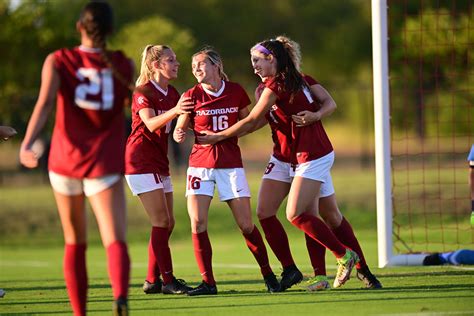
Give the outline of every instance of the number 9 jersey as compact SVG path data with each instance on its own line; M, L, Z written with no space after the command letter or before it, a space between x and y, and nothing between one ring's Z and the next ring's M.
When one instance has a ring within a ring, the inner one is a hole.
M227 81L222 81L222 88L216 92L208 91L200 83L184 93L185 95L192 98L195 103L194 111L190 114L191 124L195 135L199 135L201 131L209 130L216 133L224 130L238 122L239 118L239 111L246 108L250 104L250 100L246 92L239 84ZM239 168L243 167L240 149L238 145L238 137L233 137L209 146L204 146L198 143L196 138L189 159L189 167L214 168Z
M114 69L128 82L132 82L133 70L132 62L120 51L110 51L107 55L108 63L104 61L102 50L80 46L70 49L62 49L54 52L55 67L60 79L60 85L57 94L57 103L55 124L51 144L48 170L62 175L78 178L93 178L116 173L124 174L125 128L124 107L126 101L129 97L129 89L124 83L115 77L112 70L108 64L112 64Z

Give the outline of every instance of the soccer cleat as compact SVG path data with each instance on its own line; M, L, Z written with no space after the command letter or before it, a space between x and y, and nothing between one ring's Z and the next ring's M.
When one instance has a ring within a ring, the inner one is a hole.
M439 253L434 253L429 255L428 255L424 258L423 263L423 265L442 265L443 263L442 261Z
M128 306L127 299L121 297L114 301L113 306L113 315L116 316L128 316Z
M271 293L280 292L281 290L281 286L276 277L274 273L273 272L269 274L268 274L265 276L264 277L265 284L267 288L267 291Z
M303 276L299 269L294 265L290 265L284 269L281 275L282 277L280 284L281 286L281 291L284 291L289 288L296 284L300 283L303 279Z
M216 295L217 293L217 289L216 285L211 285L203 281L202 283L195 288L192 289L187 292L188 297L189 296L208 295Z
M145 294L152 294L161 293L162 289L162 283L161 279L158 278L155 283L152 283L146 280L145 281L142 288Z
M193 289L191 287L187 286L185 281L181 279L177 279L173 276L173 280L171 283L167 284L163 284L161 290L163 294L186 294L189 290Z
M357 269L357 278L363 282L368 289L378 289L382 288L382 284L380 282L371 272L368 267L363 267L365 268Z
M307 280L307 290L310 291L319 291L328 290L330 289L330 285L328 279L326 275L318 275L316 276L311 278Z
M5 296L6 292L2 289L0 289L0 298L3 298Z
M341 258L337 259L338 268L335 279L333 285L334 289L340 287L344 284L350 279L350 275L354 266L358 263L359 259L358 255L353 251L349 249L346 249L346 254Z

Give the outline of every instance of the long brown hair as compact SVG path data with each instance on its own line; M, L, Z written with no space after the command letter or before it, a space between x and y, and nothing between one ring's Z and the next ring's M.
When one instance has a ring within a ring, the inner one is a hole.
M275 39L266 40L257 44L262 46L266 49L276 58L277 62L276 77L283 81L284 89L292 95L293 95L305 85L304 80L299 70L299 68L301 61L301 54L299 53L299 46L294 46L298 43L291 41L288 37L280 36ZM298 51L296 51L294 47L298 47Z
M113 28L114 20L112 7L107 2L101 1L91 1L82 8L80 15L79 22L85 30L87 34L92 40L95 46L101 48L101 56L106 65L111 68L113 74L120 83L132 90L133 90L134 86L132 82L124 77L117 69L114 65L110 57L110 53L106 49L106 37L113 32Z

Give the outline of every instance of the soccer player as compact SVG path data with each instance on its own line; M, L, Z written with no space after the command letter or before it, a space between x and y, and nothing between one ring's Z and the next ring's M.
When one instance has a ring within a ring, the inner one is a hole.
M207 230L209 208L216 185L221 200L228 204L250 250L258 263L266 285L269 292L279 292L280 286L270 266L266 249L261 234L252 221L250 202L250 192L244 171L237 136L211 146L203 146L196 139L189 158L189 166L187 172L187 186L186 190L188 211L190 217L195 257L203 279L201 284L187 293L191 296L217 294L217 288L212 269L212 249ZM204 48L192 56L192 72L199 83L184 94L192 99L195 103L193 112L189 114L184 114L179 117L174 133L174 138L179 144L185 140L185 130L191 125L196 136L204 130L222 131L234 125L241 119L248 115L249 111L247 107L250 101L245 91L239 84L229 81L223 70L223 64L220 55L211 48Z
M6 141L11 137L17 134L16 130L13 128L9 126L0 126L0 139ZM6 292L2 289L0 289L0 298L2 298L5 296Z
M467 159L469 162L469 185L470 189L471 205L471 225L473 225L474 227L474 144L473 144Z
M216 134L212 131L201 133L209 135L197 137L201 143L217 143L227 138L241 135L253 131L262 125L262 120L267 113L271 120L278 121L280 131L283 137L273 134L276 151L284 152L285 157L280 157L282 163L288 163L287 178L292 180L288 187L281 185L270 204L269 209L276 210L288 191L286 214L287 219L311 238L330 249L336 257L339 266L334 283L335 288L341 286L349 279L352 269L359 261L358 255L340 242L326 224L313 213L315 200L319 200L322 185L329 183L330 171L334 158L333 149L320 120L309 125L302 125L297 120L300 115L303 124L307 121L301 113L317 111L316 101L325 105L326 115L335 109L329 93L320 85L308 81L310 77L301 75L292 57L292 52L282 40L271 39L257 44L251 50L251 60L255 73L266 80L257 103L248 116L229 128ZM285 246L286 258L277 254L284 267L292 273L283 272L282 289L301 281L302 275L296 268L289 252L289 247ZM276 232L270 232L270 227L285 232L274 215L269 214L273 222L261 224L271 236L278 236ZM269 243L275 245L271 248L278 253L279 242L288 243L285 236ZM272 115L271 109L281 109L279 121ZM275 167L278 161L271 162L265 173L269 173ZM317 114L322 116L323 112Z
M171 128L171 123L174 118L194 108L189 98L180 98L179 92L169 82L178 76L179 63L174 52L170 47L163 45L147 45L142 54L140 75L136 82L137 87L133 93L132 110L132 132L128 139L126 147L126 180L133 194L139 198L149 217L152 226L148 250L148 274L143 286L144 293L185 294L190 288L184 282L175 278L173 274L172 261L169 245L169 238L172 232L175 222L173 211L173 189L170 176L168 154L168 138ZM163 278L163 283L160 278L160 270Z
M114 315L126 315L129 281L130 262L126 240L126 207L123 183L125 139L123 106L129 102L129 87L132 81L134 69L132 61L121 52L106 50L106 37L111 33L113 26L113 11L108 3L94 1L85 5L76 26L81 38L81 45L70 49L63 48L48 55L43 65L40 91L20 149L20 162L29 169L38 166L38 157L31 147L39 135L56 102L56 116L50 151L48 170L62 225L65 243L64 262L64 277L74 315L85 315L88 284L86 264L86 251L87 237L85 201L87 196L97 220L103 244L107 252L108 269L114 300Z
M291 182L290 171L290 154L291 150L288 146L291 142L290 133L286 132L284 127L289 119L275 104L266 115L272 131L273 139L279 140L274 142L274 150L272 156L263 176L258 199L257 214L265 233L266 238L275 254L280 260L284 269L282 275L282 288L289 287L298 281L302 279L302 275L296 267L292 258L286 234L276 215L277 211L283 200L288 194ZM357 277L362 280L367 288L382 288L381 284L371 272L367 265L361 248L349 222L342 215L338 207L330 173L325 182L321 184L320 199L314 201L313 209L315 216L319 214L341 242L353 250L359 255L360 261L356 266L357 270ZM316 290L329 289L329 283L326 275L325 264L325 248L305 233L306 242L315 277L309 280L308 290L312 291ZM336 105L332 97L327 92L323 91L323 95L319 94L319 106L311 111L303 111L291 117L297 127L310 125L329 115L336 109ZM299 44L283 36L276 37L284 44L295 66L299 72L301 58ZM305 81L311 89L318 91L322 86L310 76L304 76ZM265 86L263 82L256 89L256 99L258 99ZM262 82L268 79L262 78Z

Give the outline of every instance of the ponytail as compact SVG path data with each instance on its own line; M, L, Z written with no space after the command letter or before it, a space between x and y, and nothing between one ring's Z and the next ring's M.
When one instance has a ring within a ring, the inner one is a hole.
M164 50L170 49L170 47L165 45L147 45L144 49L142 53L141 63L140 70L140 74L136 82L136 86L139 86L145 84L149 81L153 79L153 70L152 63L156 61L160 61L163 54Z

